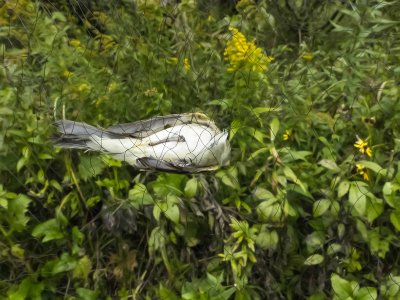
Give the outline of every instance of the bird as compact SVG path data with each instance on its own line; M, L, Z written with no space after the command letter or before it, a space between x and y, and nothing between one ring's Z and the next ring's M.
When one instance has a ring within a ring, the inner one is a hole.
M67 120L58 120L54 123L58 131L53 137L53 142L56 147L100 152L109 155L115 159L124 161L140 170L152 170L176 173L198 173L217 170L230 164L231 148L226 130L220 130L213 121L206 114L199 112L193 112L160 116L156 116L149 119L115 125L104 129L90 125L86 123Z

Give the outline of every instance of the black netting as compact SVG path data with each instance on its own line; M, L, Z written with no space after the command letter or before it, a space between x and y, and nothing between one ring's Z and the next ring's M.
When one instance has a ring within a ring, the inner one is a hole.
M400 298L398 256L400 221L398 160L400 119L399 92L399 1L242 0L238 1L185 0L51 1L10 0L0 2L0 224L0 295L14 299L46 298L223 299L395 299Z

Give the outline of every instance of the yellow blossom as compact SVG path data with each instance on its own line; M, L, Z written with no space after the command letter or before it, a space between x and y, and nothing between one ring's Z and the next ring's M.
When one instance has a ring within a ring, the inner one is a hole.
M291 134L290 130L285 130L285 131L283 135L283 139L284 141L288 140Z
M71 77L75 74L73 72L66 70L63 72L63 76L67 78Z
M69 46L70 45L76 48L77 48L81 46L81 44L80 40L75 39L71 39L69 42Z
M357 136L357 140L354 145L354 147L358 148L361 153L366 154L370 157L372 156L372 149L368 146L368 142L362 139Z
M108 88L108 92L111 92L119 87L119 84L117 82L113 81L109 84Z
M365 181L369 181L369 177L368 175L367 168L364 166L360 164L356 164L357 173L362 176Z
M313 58L314 57L312 53L304 53L302 57L303 59L308 60L312 60Z
M185 70L187 71L191 70L190 69L189 59L188 58L184 58L183 65Z
M229 61L230 66L227 69L228 72L232 72L236 71L240 69L249 70L256 72L261 73L267 70L270 62L273 60L273 57L267 55L259 48L254 44L254 39L252 42L248 42L245 36L237 29L232 27L228 29L231 31L232 35L228 42L224 52L224 56L225 60Z
M77 90L80 92L86 91L85 90L89 89L89 85L85 83L80 84L77 88Z

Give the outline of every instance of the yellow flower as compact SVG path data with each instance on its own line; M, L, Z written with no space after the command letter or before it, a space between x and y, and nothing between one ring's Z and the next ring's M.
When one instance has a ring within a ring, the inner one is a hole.
M262 49L257 47L254 43L255 39L251 42L247 41L245 36L237 29L232 27L228 29L231 31L232 35L228 42L224 52L224 56L225 60L229 61L230 66L227 69L228 72L232 72L236 71L240 69L248 70L256 72L261 73L267 70L270 63L274 58L263 53Z
M285 141L289 139L291 134L290 130L285 130L285 133L283 135L283 140Z
M368 175L367 168L364 166L360 164L356 164L357 173L362 176L365 181L369 181L369 177Z
M372 149L368 146L368 142L366 141L365 141L357 136L357 140L354 145L354 147L358 148L361 153L363 154L367 154L367 156L371 157L372 155Z
M115 90L119 87L119 84L117 82L113 81L109 84L108 88L108 92L111 92Z
M83 83L81 84L77 87L77 89L80 93L81 92L88 90L90 86L86 83Z
M69 46L70 45L76 48L77 48L81 46L81 44L80 40L75 39L71 39L69 42Z
M314 57L312 53L304 53L302 57L303 59L308 60L312 60L313 58Z
M67 78L71 77L75 74L73 72L66 70L63 72L63 76Z
M190 69L189 59L188 58L184 58L183 65L185 70L187 71L191 70Z

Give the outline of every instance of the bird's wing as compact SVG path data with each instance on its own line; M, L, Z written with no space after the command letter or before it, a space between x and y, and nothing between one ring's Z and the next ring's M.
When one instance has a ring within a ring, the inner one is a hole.
M182 167L175 166L175 165L169 162L162 160L150 157L143 157L136 160L136 166L143 169L158 170L177 173L187 173L182 168Z
M196 112L196 113L173 114L165 116L159 116L151 118L147 120L136 121L136 122L120 124L106 128L107 132L123 135L136 138L144 138L163 130L175 126L185 124L190 124L192 123L205 125L211 127L214 131L219 131L214 122L208 118L205 114Z
M158 159L151 157L143 157L138 159L137 159L136 163L137 167L144 169L153 170L163 171L177 173L186 174L190 174L203 172L212 171L219 169L219 166L201 167L202 168L197 167L193 164L189 163L182 165L177 165L173 163L163 160Z

